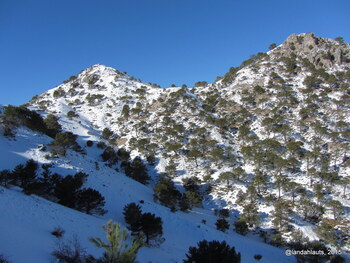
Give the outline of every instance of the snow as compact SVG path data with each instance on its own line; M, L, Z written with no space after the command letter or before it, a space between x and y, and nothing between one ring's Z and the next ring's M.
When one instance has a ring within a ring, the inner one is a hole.
M183 260L189 246L194 246L203 239L212 240L225 240L236 248L242 255L243 262L247 262L253 258L254 254L260 254L264 256L261 262L294 262L294 258L286 258L283 250L265 244L248 237L243 237L230 230L227 234L217 231L214 225L216 218L210 210L196 209L188 213L179 212L173 213L167 208L153 202L153 190L100 163L100 170L96 171L94 158L68 151L66 158L50 160L54 166L53 171L59 172L64 175L73 173L80 170L90 173L85 187L93 187L102 193L106 199L106 208L109 212L102 217L90 216L38 197L34 195L30 196L25 195L14 188L10 189L1 188L0 200L0 224L7 227L2 229L2 237L0 241L1 252L6 255L14 262L48 262L57 240L51 233L55 227L60 226L65 230L65 239L69 240L72 236L76 236L85 249L95 255L99 255L100 251L93 247L87 239L92 236L104 237L100 227L111 218L124 226L122 210L125 205L131 202L145 201L141 204L143 212L151 212L161 217L164 223L163 228L165 242L161 244L159 248L142 248L139 253L138 259L141 263L153 260L160 262L174 262ZM38 145L44 142L48 143L50 139L43 135L36 134L24 128L17 130L16 141L11 141L1 136L1 144L8 147L1 147L0 154L5 156L12 152L11 162L1 162L1 169L11 169L17 164L22 163L30 157L42 163L49 161L44 158L45 153L37 150ZM202 219L207 221L206 225L202 224Z

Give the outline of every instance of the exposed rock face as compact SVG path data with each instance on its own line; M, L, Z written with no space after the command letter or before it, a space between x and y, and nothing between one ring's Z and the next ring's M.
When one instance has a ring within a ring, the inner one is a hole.
M286 55L289 56L293 53L299 56L308 58L310 62L314 64L318 67L327 68L331 68L336 65L341 66L350 66L350 44L340 43L334 40L317 37L312 33L307 33L298 35L294 34L290 35L284 43L283 45L276 49L276 51L282 52Z

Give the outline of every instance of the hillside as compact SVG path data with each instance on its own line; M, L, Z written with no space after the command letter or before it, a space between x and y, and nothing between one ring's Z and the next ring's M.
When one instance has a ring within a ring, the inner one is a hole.
M348 154L350 138L350 45L342 42L318 37L311 33L289 36L283 44L271 47L269 52L256 54L212 83L197 82L194 88L181 87L161 88L155 84L145 83L120 71L101 65L95 65L71 77L61 85L35 97L25 106L47 119L56 117L60 127L57 131L39 126L40 121L36 115L23 111L29 117L23 121L15 109L10 113L1 111L1 151L0 169L13 170L15 166L33 158L39 165L38 174L43 174L48 164L51 174L56 173L65 176L81 172L89 174L84 186L99 190L105 200L104 209L109 211L103 215L88 215L58 204L51 194L47 198L24 194L21 187L3 183L0 221L4 227L0 240L1 254L7 255L12 262L48 262L56 240L50 233L58 225L66 231L65 238L76 235L83 246L96 257L102 253L87 240L91 236L103 236L100 226L111 219L126 227L123 212L124 206L132 202L138 203L144 212L150 212L162 218L164 243L141 248L136 259L140 262L182 262L189 247L202 240L224 240L242 254L242 262L256 262L253 255L262 254L261 262L296 262L296 258L284 256L286 248L302 246L318 248L322 245L333 251L341 251L346 260L350 249L349 237L350 203L350 160ZM72 132L78 144L63 150L51 143L58 133ZM147 168L150 179L141 178L133 174L132 168L139 158ZM217 230L215 223L220 218L229 222L229 229ZM243 222L243 231L234 226L236 221ZM222 209L228 209L228 215L221 216ZM17 254L19 248L25 252Z

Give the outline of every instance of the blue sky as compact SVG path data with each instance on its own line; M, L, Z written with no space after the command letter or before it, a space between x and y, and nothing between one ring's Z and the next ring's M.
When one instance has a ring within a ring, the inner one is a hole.
M314 32L318 36L332 38L343 36L346 42L350 42L350 1L346 0L297 0L293 1L273 0L200 0L103 0L97 1L83 0L0 0L0 67L1 89L0 104L10 104L19 105L25 103L33 96L56 86L69 77L94 64L102 64L116 68L144 81L160 84L164 88L172 84L192 86L195 82L204 80L210 82L214 81L216 77L225 74L231 66L237 66L252 54L268 51L268 45L274 42L280 44L292 33Z

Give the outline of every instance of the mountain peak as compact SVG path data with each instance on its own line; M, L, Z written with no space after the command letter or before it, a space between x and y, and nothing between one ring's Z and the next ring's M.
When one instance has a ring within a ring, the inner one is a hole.
M336 41L336 40L318 37L314 33L310 32L309 33L295 34L291 34L282 45L276 48L276 52L285 56L289 56L294 53L295 55L309 59L311 63L320 68L329 69L335 67L341 67L350 66L350 45L341 41Z

